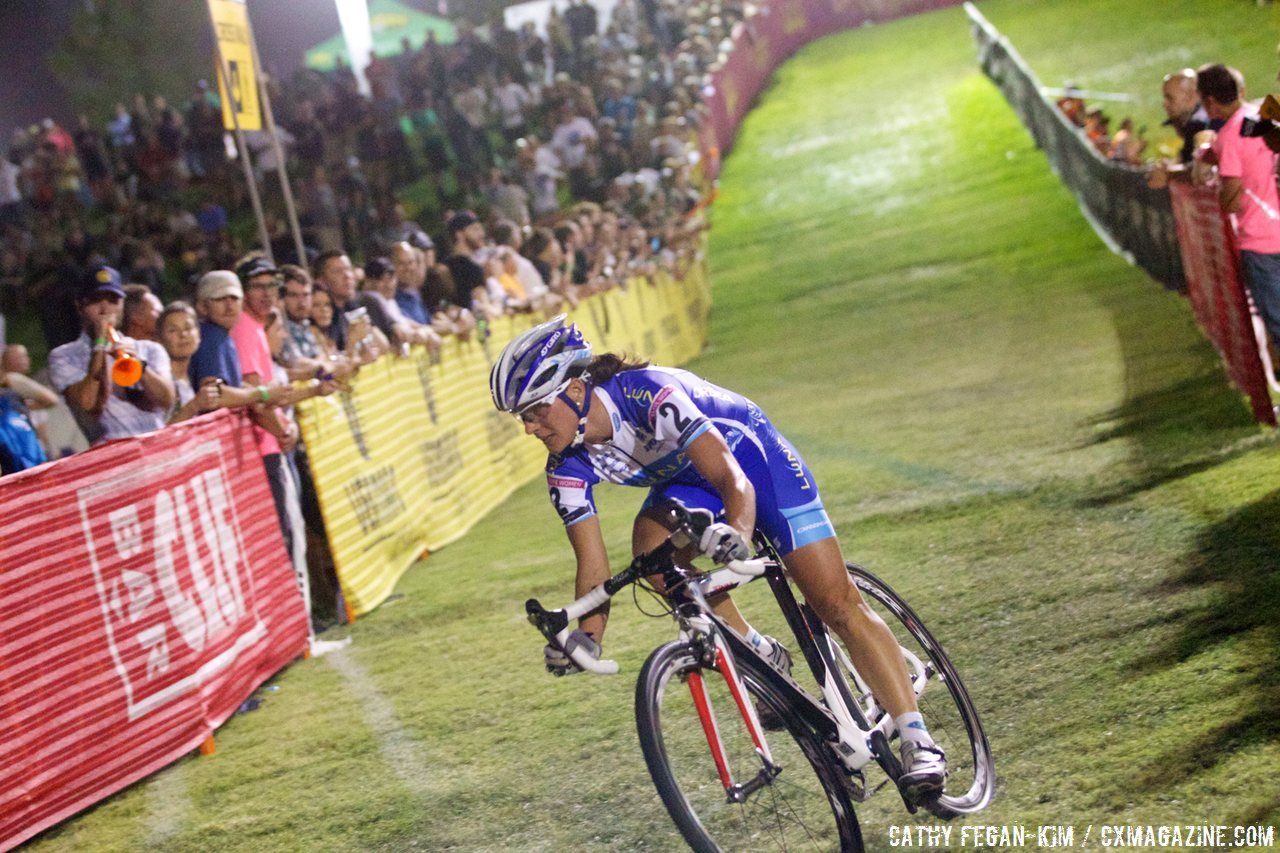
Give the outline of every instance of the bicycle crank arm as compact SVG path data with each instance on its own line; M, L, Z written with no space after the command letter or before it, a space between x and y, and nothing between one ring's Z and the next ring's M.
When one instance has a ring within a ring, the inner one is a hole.
M886 774L896 787L897 783L903 772L902 766L898 758L894 753L886 736L878 730L871 733L869 743L874 756ZM904 794L902 798L905 806L910 814L916 814L918 810L917 804L910 799Z

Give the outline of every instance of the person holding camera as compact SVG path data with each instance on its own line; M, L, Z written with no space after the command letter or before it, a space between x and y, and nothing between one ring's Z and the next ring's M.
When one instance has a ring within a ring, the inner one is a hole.
M390 345L385 336L374 327L367 310L358 300L356 270L348 255L339 249L321 252L314 264L315 287L328 293L331 299L333 316L330 325L321 330L358 366L368 363L390 350Z
M1250 291L1272 341L1280 344L1280 202L1276 182L1276 154L1268 148L1261 137L1256 107L1243 102L1240 83L1227 65L1204 65L1197 71L1197 89L1209 118L1224 122L1211 146L1220 179L1219 202L1224 212L1231 214L1241 255L1241 266Z
M388 258L378 257L370 260L365 266L365 284L359 298L360 304L366 309L375 329L382 332L389 341L400 347L402 354L407 354L409 346L417 344L425 345L434 352L440 352L441 338L429 325L412 320L404 315L396 301L397 281L397 270Z

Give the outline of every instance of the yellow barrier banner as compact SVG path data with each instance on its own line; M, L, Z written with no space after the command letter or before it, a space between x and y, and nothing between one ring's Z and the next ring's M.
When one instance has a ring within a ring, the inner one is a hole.
M245 0L207 0L220 58L217 76L223 113L224 128L234 130L238 124L241 131L262 130L262 124L258 90L258 81L254 61L250 24ZM224 79L224 69L230 80Z
M493 408L487 379L494 358L510 340L543 318L526 316L500 318L489 325L489 337L470 341L447 340L437 359L418 346L406 357L387 356L361 369L349 391L305 401L296 408L339 579L347 603L356 614L368 613L388 597L405 571L426 553L456 540L520 486L542 473L547 455L541 444L525 437L516 419ZM704 267L698 264L679 281L661 273L653 284L643 279L584 300L570 316L598 352L624 352L667 365L683 364L699 352L705 343L709 290Z

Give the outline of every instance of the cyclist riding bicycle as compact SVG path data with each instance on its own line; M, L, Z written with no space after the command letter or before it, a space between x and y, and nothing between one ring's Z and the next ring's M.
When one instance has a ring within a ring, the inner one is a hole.
M718 520L702 536L701 551L719 563L751 557L749 544L757 527L769 538L805 599L844 642L855 665L882 706L893 715L900 736L903 773L898 787L916 802L941 793L946 777L945 757L925 727L897 643L888 627L865 603L848 576L840 547L813 477L798 452L753 401L682 370L626 361L613 353L595 356L579 330L561 315L520 334L503 349L490 374L490 389L495 407L520 417L526 431L548 447L547 480L552 502L562 519L577 561L576 596L581 596L611 576L591 487L602 481L651 488L633 527L633 552L651 551L670 534L661 507L672 500L688 509L709 509ZM756 633L727 595L712 602L717 615L779 665L790 658L779 642ZM608 605L582 618L569 640L570 651L579 646L598 658L608 617ZM548 670L560 673L579 671L563 651L548 644L545 655Z

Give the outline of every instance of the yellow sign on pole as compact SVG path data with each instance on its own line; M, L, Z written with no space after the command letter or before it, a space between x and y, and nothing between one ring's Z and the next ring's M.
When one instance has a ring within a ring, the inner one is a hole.
M219 91L223 110L224 127L231 131L238 127L240 131L261 130L262 124L256 70L254 65L250 25L245 0L208 0L220 59L218 70Z

